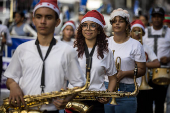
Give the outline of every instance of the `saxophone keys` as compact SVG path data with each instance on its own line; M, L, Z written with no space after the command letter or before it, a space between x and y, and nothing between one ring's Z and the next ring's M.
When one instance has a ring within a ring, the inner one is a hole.
M58 94L60 92L56 91L54 91L50 93L54 94Z
M63 88L61 88L60 91L61 92L65 91L65 89Z

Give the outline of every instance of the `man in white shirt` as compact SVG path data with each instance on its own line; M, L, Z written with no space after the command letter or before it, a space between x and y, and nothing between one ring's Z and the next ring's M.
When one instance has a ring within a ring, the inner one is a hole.
M59 9L57 5L57 0L42 0L34 7L34 16L33 21L36 27L37 31L37 40L30 41L22 44L17 48L7 69L4 75L8 78L6 83L8 88L10 91L9 103L10 102L14 104L14 101L17 101L17 106L20 106L20 103L24 104L23 95L36 95L47 92L58 91L62 88L66 88L65 86L68 80L70 84L71 84L75 87L82 87L85 83L85 78L80 67L78 62L78 58L75 50L68 45L64 43L53 38L54 34L54 29L58 26L60 22L59 15L60 14ZM58 110L65 108L65 105L73 98L73 94L61 100L58 98L53 100L53 104L44 105L39 109L42 111L47 110L47 113L58 113Z
M163 26L163 23L165 11L160 7L155 7L157 8L153 8L151 15L152 15L152 21L153 25L152 27L148 27L145 32L146 32L145 36L143 38L143 43L151 47L154 51L157 56L159 61L160 61L161 65L163 65L170 66L170 30L167 26ZM152 101L155 101L155 113L164 113L164 104L167 90L167 86L155 85L157 84L152 83L152 80L150 80L149 83L149 85L153 87L153 95Z

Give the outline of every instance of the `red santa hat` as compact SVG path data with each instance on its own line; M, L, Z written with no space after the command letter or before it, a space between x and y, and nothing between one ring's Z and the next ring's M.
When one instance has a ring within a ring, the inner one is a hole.
M61 31L63 31L65 27L69 25L73 27L74 31L76 29L74 21L70 20L71 21L67 21L63 26L61 29Z
M144 32L145 34L145 27L141 20L134 20L131 24L131 31L134 27L138 27L142 28L142 29Z
M106 22L105 24L104 16L96 10L91 10L93 11L88 11L83 17L81 21L81 23L85 22L86 21L92 21L102 26L103 28L106 27Z
M46 7L51 9L55 11L58 15L59 17L60 13L57 3L57 0L40 0L40 2L34 7L33 14L34 14L37 9L42 7Z

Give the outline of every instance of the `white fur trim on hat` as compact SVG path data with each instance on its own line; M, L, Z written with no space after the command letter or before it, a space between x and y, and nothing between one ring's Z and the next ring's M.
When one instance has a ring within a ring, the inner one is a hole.
M75 32L75 25L73 23L69 22L65 24L64 24L62 28L61 27L61 31L63 31L65 27L69 25L73 27L73 28Z
M124 10L120 8L118 8L118 9L113 11L110 16L111 17L110 20L114 19L114 17L119 16L123 17L123 18L127 17L129 19L125 21L129 21L130 15L129 15L127 10Z
M138 27L142 28L145 33L145 28L140 24L133 24L135 25L131 26L131 31L134 27Z
M45 7L51 8L53 10L58 14L59 17L60 13L60 12L58 8L52 4L47 2L42 2L44 3L41 3L35 6L34 11L33 9L33 13L35 13L35 12L38 8ZM32 15L34 16L34 14Z
M100 22L97 18L91 17L84 17L86 18L82 19L81 23L85 22L86 21L92 21L97 23L103 27L104 27L104 26L101 21Z

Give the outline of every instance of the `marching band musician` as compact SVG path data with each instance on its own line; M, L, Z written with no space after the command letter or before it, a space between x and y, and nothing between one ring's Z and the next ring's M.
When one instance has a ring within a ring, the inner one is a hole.
M92 57L92 61L90 75L90 85L88 89L88 90L97 91L105 91L106 89L104 84L104 80L105 74L108 76L109 80L109 85L107 90L112 92L116 86L116 74L117 72L115 67L113 55L112 51L108 48L108 43L106 39L106 36L103 29L105 25L105 21L103 15L98 12L99 11L93 10L88 12L87 12L84 16L78 29L76 41L75 40L74 46L76 49L78 53L78 59L81 67L84 73L86 73L86 58ZM98 98L97 101L92 101L88 100L82 102L89 105L93 105L93 110L89 113L104 113L104 104L109 102L110 98ZM68 87L71 87L70 83Z
M149 27L146 29L145 30L145 34L143 38L143 43L151 47L154 51L157 56L159 61L160 61L161 65L163 65L170 66L170 30L167 26L163 26L164 15L165 13L164 9L160 7L154 7L151 13L152 17L152 20L153 26ZM151 113L153 112L152 105L153 105L153 101L155 101L155 113L164 113L164 104L167 91L167 86L163 85L156 85L155 82L154 84L150 78L149 83L149 85L153 87L152 97L148 99L150 99L151 102L152 100L151 106L152 112L149 113Z
M151 106L150 106L152 102L153 101L148 101L151 96L153 95L150 95L151 90L147 90L147 89L145 90L139 90L139 92L137 96L137 113L151 113L150 107L151 108L153 107ZM146 67L149 68L159 68L160 66L160 64L154 52L150 47L145 44L143 44L144 52L145 50L146 59L147 63L146 61ZM136 20L131 23L131 34L132 38L133 38L139 41L142 41L142 36L144 36L145 32L145 27L141 20ZM141 82L141 77L139 77L138 79L137 77L137 83L138 81L140 87ZM147 71L146 72L147 74ZM148 83L148 80L147 81Z
M76 29L74 21L71 20L66 22L65 23L62 27L61 29L62 35L63 36L59 37L61 41L62 41L70 45L71 46L73 46L74 40L73 42L74 38L75 32Z
M111 36L108 40L109 44L109 48L112 50L116 50L114 52L114 59L116 59L118 57L122 58L121 59L121 70L118 70L117 79L118 84L119 82L119 90L122 91L129 92L133 92L135 89L134 81L133 77L134 77L133 71L136 65L137 65L138 71L137 77L143 76L145 74L146 66L145 61L146 63L145 54L142 45L137 41L129 36L130 34L130 24L129 19L130 15L129 15L128 11L118 8L111 13L111 17L110 22L112 26L112 29L114 33L114 36ZM114 106L109 106L112 107L112 110L115 109L113 112L118 113L136 113L137 109L137 101L136 97L125 97L121 98L116 98L116 101L118 105ZM106 109L106 113L111 113L111 112ZM107 78L106 81L107 83Z
M37 39L32 41L27 42L22 44L17 48L7 69L4 75L8 78L6 83L8 88L10 91L9 102L20 107L21 101L24 105L23 95L37 95L43 93L55 91L60 91L61 87L62 89L68 80L74 87L82 87L85 83L85 78L81 69L78 62L78 58L75 50L68 45L61 41L57 41L53 38L54 34L54 29L59 25L60 21L59 16L60 12L57 4L57 0L42 0L34 7L34 16L33 21L36 27L37 31ZM73 98L72 95L65 98L66 99L61 99L57 98L53 100L53 104L46 105L42 105L40 109L42 111L46 110L48 111L43 113L58 113L58 110L65 108L66 104ZM17 101L17 105L14 102Z

